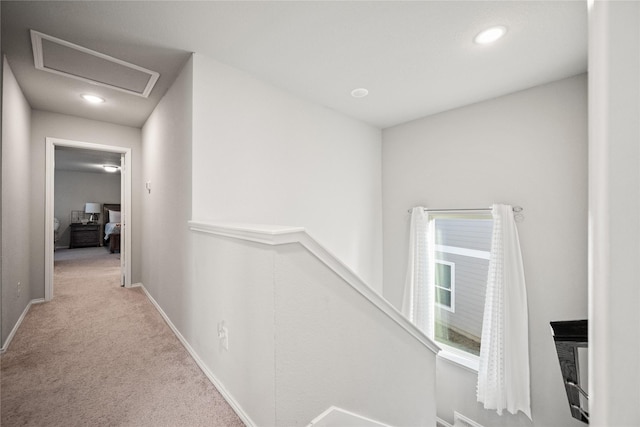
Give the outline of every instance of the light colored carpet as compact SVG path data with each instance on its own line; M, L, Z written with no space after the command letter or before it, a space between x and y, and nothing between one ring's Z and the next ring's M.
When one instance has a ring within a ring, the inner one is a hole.
M127 289L119 287L119 260L103 249L102 253L95 252L91 256L55 261L54 299L49 303L33 305L5 354L1 358L0 395L0 422L3 427L20 425L45 426L243 426L242 422L200 370L140 289Z
M104 257L109 256L115 259L120 259L120 254L118 253L111 254L108 248L104 246L102 247L92 247L68 249L67 248L57 249L54 253L54 261L63 261L85 259L89 259L99 257Z

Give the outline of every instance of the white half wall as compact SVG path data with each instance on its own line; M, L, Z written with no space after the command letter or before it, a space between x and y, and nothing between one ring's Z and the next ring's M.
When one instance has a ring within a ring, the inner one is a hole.
M407 259L409 208L420 205L435 208L489 207L493 203L504 203L523 206L525 219L518 227L523 254L528 296L533 424L523 414L498 416L475 403L477 374L443 359L438 360L437 388L438 417L452 423L454 410L487 426L581 426L580 422L571 418L550 327L549 321L583 319L587 318L587 76L581 75L383 130L383 206L384 228L384 296L397 307L401 306Z
M276 426L275 354L274 295L274 250L268 246L191 232L191 251L193 255L189 266L192 272L190 282L183 289L185 305L189 307L184 324L183 335L210 370L255 426ZM224 349L222 343L217 337L217 328L223 322L228 331L228 350Z
M192 238L193 283L184 291L189 295L189 339L192 347L227 391L242 408L247 419L257 426L304 426L330 406L335 405L387 424L401 426L435 426L435 352L402 327L299 243L278 244L274 246L195 231ZM228 351L216 336L217 327L223 323L228 332Z
M30 235L31 231L29 216L33 214L29 201L30 184L32 177L29 146L30 141L31 109L21 90L7 61L3 56L3 66L2 153L2 277L1 344L3 345L26 307L33 298L33 290L36 279L30 270Z
M45 234L45 157L46 138L48 137L108 145L131 148L132 168L132 216L131 220L132 266L132 283L140 282L141 278L140 266L141 254L140 230L142 217L141 212L140 199L143 186L141 178L141 133L140 129L43 111L33 110L31 132L31 161L30 165L31 183L30 197L31 221L31 239L30 266L35 288L33 298L44 298Z
M301 226L336 255L378 292L382 291L382 247L380 130L297 98L253 78L247 74L196 53L194 57L193 138L193 219L294 226Z
M327 408L334 405L389 425L400 426L433 426L435 422L435 356L430 350L388 318L385 314L364 298L299 244L290 244L276 249L274 291L276 426L305 425Z

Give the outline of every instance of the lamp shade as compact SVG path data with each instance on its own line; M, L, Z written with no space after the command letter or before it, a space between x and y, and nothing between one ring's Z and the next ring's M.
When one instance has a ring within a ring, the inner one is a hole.
M85 213L95 214L96 213L100 213L100 204L98 203L93 203L89 202L91 203L86 203L85 208Z

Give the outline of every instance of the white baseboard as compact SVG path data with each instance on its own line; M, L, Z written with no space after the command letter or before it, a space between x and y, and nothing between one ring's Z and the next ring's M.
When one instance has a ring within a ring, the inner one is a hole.
M306 427L319 427L338 426L342 425L346 426L373 427L392 427L390 426L355 413L335 406L331 406L317 417L313 419Z
M34 299L29 302L23 311L7 338L4 344L0 349L0 355L6 352L10 344L21 324L28 312L31 306L34 304L44 303L46 301L41 298L37 299Z
M136 283L130 287L141 287L145 294L163 318L167 324L184 347L194 360L198 366L219 392L246 426L252 427L256 427L257 425L242 408L239 404L224 387L220 381L215 376L204 363L199 356L182 335L159 305L146 289L142 283Z
M471 419L461 414L456 411L454 411L454 422L453 427L483 427L482 425Z
M445 421L438 417L436 417L436 426L439 427L453 427L451 424Z

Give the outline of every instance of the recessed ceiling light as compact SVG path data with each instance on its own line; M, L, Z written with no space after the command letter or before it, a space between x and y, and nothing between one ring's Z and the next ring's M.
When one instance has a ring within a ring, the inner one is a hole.
M367 96L369 92L368 91L367 89L363 88L356 88L358 89L354 89L351 93L352 97L357 98L361 98Z
M86 101L93 104L97 104L104 103L105 101L106 100L98 96L89 94L82 94L81 97Z
M110 172L112 173L118 171L119 167L118 166L110 165L103 165L103 167L106 172Z
M506 26L495 26L485 30L481 32L474 38L474 42L478 44L489 44L494 42L504 36L507 30Z

